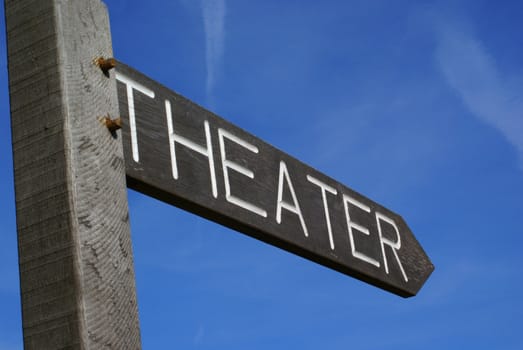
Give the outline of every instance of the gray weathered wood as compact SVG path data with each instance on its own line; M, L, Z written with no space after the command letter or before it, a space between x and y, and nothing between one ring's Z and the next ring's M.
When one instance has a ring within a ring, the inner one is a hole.
M308 166L172 91L124 64L117 64L118 95L123 123L124 154L129 187L207 218L286 250L404 297L415 295L430 275L434 267L401 216ZM131 114L134 110L135 136L130 128Z
M120 135L112 135L98 119L104 115L118 116L118 107L114 74L106 76L92 63L96 57L113 55L106 6L100 0L5 0L16 196L20 277L22 300L24 343L25 349L140 349L140 339L129 223L123 154Z

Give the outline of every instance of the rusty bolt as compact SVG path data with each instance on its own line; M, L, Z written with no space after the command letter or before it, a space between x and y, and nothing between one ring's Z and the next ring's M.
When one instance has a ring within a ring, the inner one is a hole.
M108 116L104 116L106 117L103 117L102 122L109 130L109 131L114 132L122 128L122 123L121 118L112 119Z
M97 59L96 58L95 64L100 67L101 70L106 74L112 69L116 67L116 60L113 58L105 58L101 57Z

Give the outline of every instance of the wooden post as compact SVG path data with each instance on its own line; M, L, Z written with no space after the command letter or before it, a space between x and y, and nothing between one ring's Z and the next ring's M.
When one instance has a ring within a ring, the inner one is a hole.
M104 116L117 117L119 113L114 71L104 72L94 63L98 57L113 57L107 9L100 0L5 0L15 180L21 292L25 349L141 349L125 179L125 168L119 131L111 131L101 122Z

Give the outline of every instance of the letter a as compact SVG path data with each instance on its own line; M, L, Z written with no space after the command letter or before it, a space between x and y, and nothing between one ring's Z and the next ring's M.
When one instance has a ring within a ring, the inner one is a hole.
M302 228L305 236L308 237L308 232L297 198L291 181L289 175L286 165L282 160L280 163L278 189L277 209L276 218L277 223L281 225L281 213L283 208L295 214L299 217ZM293 205L283 200L283 184L284 178L290 191L293 199Z

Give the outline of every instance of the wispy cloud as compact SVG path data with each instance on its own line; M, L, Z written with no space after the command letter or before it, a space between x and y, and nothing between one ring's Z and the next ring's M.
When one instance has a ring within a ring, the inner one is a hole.
M225 0L202 0L202 10L204 25L206 48L206 65L207 71L206 88L208 103L212 105L213 103L213 91L216 81L219 67L222 61L224 50L225 30L226 5Z
M193 339L193 342L195 346L198 346L202 344L205 333L205 330L202 324L198 328L196 333Z
M520 165L523 170L523 85L516 88L510 85L508 79L504 79L496 64L494 57L489 53L481 42L468 31L458 27L447 24L442 26L438 34L437 62L448 83L462 99L466 107L476 116L502 133L507 140L517 149L520 159Z

